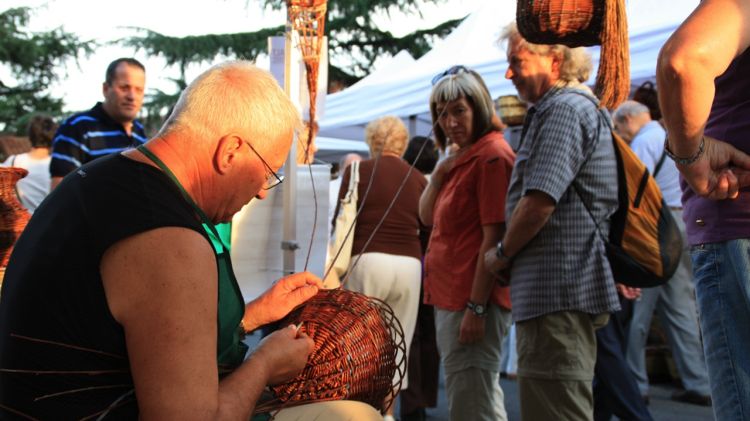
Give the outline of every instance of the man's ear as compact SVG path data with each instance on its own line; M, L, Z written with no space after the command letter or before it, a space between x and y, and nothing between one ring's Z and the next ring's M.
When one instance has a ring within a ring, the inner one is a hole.
M556 73L559 78L559 76L561 71L561 67L563 62L563 58L562 54L559 54L555 53L551 55L552 63L551 65L552 71Z
M244 142L237 134L229 134L220 138L215 149L213 163L216 170L221 174L225 174L234 164L240 153L242 153L241 149Z

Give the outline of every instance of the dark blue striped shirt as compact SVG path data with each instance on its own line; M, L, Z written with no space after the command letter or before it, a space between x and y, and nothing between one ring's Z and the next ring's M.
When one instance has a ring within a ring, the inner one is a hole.
M72 115L60 126L53 141L50 171L52 177L63 177L82 165L99 157L119 152L146 142L146 137L143 126L138 120L134 121L130 137L125 131L122 125L111 118L104 110L101 101L88 111Z

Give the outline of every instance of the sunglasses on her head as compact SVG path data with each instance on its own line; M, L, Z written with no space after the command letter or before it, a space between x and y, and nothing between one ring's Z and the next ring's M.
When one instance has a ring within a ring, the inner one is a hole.
M469 69L462 65L455 65L440 73L433 77L431 82L433 86L437 84L442 79L447 76L460 74L469 71Z

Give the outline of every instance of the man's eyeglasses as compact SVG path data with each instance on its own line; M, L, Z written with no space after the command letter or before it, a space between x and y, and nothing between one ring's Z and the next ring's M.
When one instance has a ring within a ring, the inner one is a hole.
M433 77L431 82L434 87L437 83L445 77L451 75L455 75L469 71L469 69L462 65L455 65Z
M270 166L262 157L253 147L249 142L245 141L245 142L250 148L258 157L270 173L268 177L265 186L262 188L265 190L269 190L277 186L283 182L284 176L276 173Z

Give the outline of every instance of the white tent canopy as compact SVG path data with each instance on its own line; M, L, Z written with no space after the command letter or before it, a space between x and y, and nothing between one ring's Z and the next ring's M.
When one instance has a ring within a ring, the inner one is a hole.
M431 125L428 106L432 78L449 67L460 64L473 69L482 75L493 97L516 93L515 88L504 76L507 64L504 50L495 43L503 27L515 20L516 0L488 0L480 8L470 15L447 37L436 44L431 51L412 63L398 61L398 67L378 71L349 88L326 98L325 115L319 123L321 136L362 140L364 127L368 122L385 115L398 115L407 122L411 135L429 135ZM656 1L652 0L627 0L627 11L630 37L631 81L635 84L654 79L656 62L659 50L669 36L698 4L699 0ZM598 46L590 49L595 65L591 85L595 76L599 53Z

